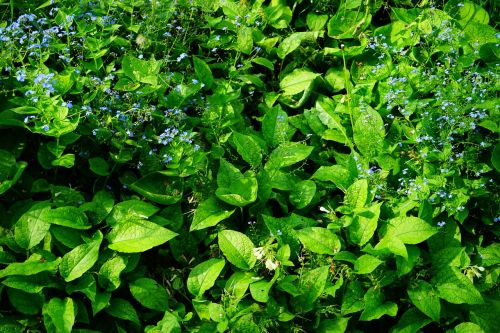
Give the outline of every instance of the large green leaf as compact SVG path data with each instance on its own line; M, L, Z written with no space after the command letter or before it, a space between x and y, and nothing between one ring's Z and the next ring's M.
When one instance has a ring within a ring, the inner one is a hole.
M121 298L112 298L109 305L105 310L108 314L114 317L121 319L130 321L140 326L140 320L136 310L133 306L128 300Z
M167 311L166 311L163 316L162 320L159 321L155 327L151 326L147 326L145 329L145 333L156 333L160 332L165 333L181 333L181 327L178 320L175 315L171 313Z
M283 91L283 95L289 95L291 96L302 92L307 89L320 74L311 71L307 69L295 69L294 71L287 75L282 79L280 83L280 87Z
M36 294L41 292L45 288L49 288L58 287L59 285L56 280L51 274L46 272L41 273L29 276L9 276L1 283L10 288L18 289L28 293L32 293Z
M292 190L290 194L290 201L296 208L301 209L306 207L313 199L316 193L316 185L314 181L310 180L304 180L299 182L298 182Z
M167 242L179 234L164 228L157 224L137 217L129 217L113 226L107 237L110 243L109 248L116 251L130 253L139 252L143 252Z
M340 165L335 165L331 166L322 166L313 174L312 178L322 181L332 182L339 188L343 191L346 191L348 187L352 184L353 180L348 169Z
M12 263L0 271L0 278L13 275L17 275L28 276L37 274L44 271L55 273L61 261L61 258L55 258L48 260L42 254L34 253L24 262L17 263L19 262Z
M359 274L368 274L373 272L379 265L383 263L383 261L382 261L377 258L373 256L368 254L364 254L358 258L354 264L354 268L356 273Z
M62 300L58 298L53 298L43 306L44 323L46 328L48 332L54 332L53 328L58 333L71 333L73 326L75 322L77 309L76 305L71 298L66 298Z
M107 291L112 291L117 289L121 284L121 280L120 275L125 269L127 265L128 261L127 257L116 255L104 263L99 270L98 277L99 285Z
M348 227L349 237L351 241L359 245L360 247L366 244L373 236L377 228L380 211L381 203L377 203L379 204L374 204L367 208L362 211L358 212L354 217L352 223Z
M265 168L269 170L279 169L285 167L290 166L303 160L307 158L311 153L314 148L297 142L287 142L281 144L271 153L267 162Z
M309 250L316 253L333 255L340 250L341 244L339 239L337 235L332 231L328 229L320 227L309 227L296 231L296 235L305 247Z
M245 206L253 202L257 199L258 183L253 171L249 170L243 174L235 167L224 159L221 159L219 171L217 177L217 181L218 187L215 193L217 197L223 201L235 206L239 206L240 207Z
M93 236L90 242L78 246L63 256L59 269L61 275L67 283L80 277L91 268L94 266L98 258L99 252L99 248L103 239L103 234L98 230Z
M315 41L318 37L320 35L319 31L309 31L307 32L296 32L285 38L280 44L277 51L277 55L282 59L287 55L291 53L299 47L303 41Z
M225 265L225 259L217 259L213 258L215 259L210 259L199 264L192 269L188 277L187 282L187 287L190 293L194 295L199 298L208 290L214 285L219 275L223 269Z
M344 205L352 209L359 209L364 207L367 201L368 195L368 181L365 179L360 179L355 182L348 188L344 198Z
M159 311L164 312L168 309L168 296L166 291L164 287L160 286L156 281L150 278L139 278L129 283L129 288L132 295L137 301L147 308Z
M353 133L354 142L359 151L366 157L370 159L378 155L383 147L385 134L384 123L382 118L378 112L369 107L363 111L354 124Z
M293 304L297 311L301 312L305 312L309 311L313 308L313 304L319 297L323 292L325 288L327 282L329 271L329 266L324 266L310 270L307 270L302 273L302 277L300 281L300 286L299 286L301 294L293 299Z
M250 164L252 167L256 167L260 165L262 158L261 148L259 144L251 136L238 133L239 132L233 132L232 137L238 153L242 156L243 160Z
M126 55L122 61L122 68L124 73L131 79L139 82L148 84L153 85L157 85L158 81L158 74L160 70L161 65L161 61L157 61L153 59L149 60L142 60L135 57L131 55Z
M438 232L438 229L425 221L421 219L416 217L411 216L409 217L398 217L390 220L387 233L384 237L393 238L397 238L405 244L417 244L422 242Z
M413 288L406 290L413 304L421 311L435 321L439 322L440 318L441 304L438 296L433 287L427 281L419 280Z
M433 280L436 286L439 297L453 304L480 304L485 303L481 294L467 277L459 271L459 269L452 267L444 267L437 272Z
M206 200L200 203L196 209L194 213L193 219L192 223L190 227L190 231L199 230L210 227L214 226L223 220L227 218L233 214L235 210L227 210L220 204L216 198L211 197Z
M364 298L365 308L360 317L360 321L369 321L378 319L384 315L388 315L392 317L396 316L398 309L397 304L392 302L384 302L384 295L380 289L371 288L365 293Z
M21 216L14 226L14 237L17 244L25 249L30 249L39 244L44 238L50 228L50 224L48 220L43 219L42 213L51 209L45 203L41 203L35 205L27 212Z
M267 110L262 120L262 133L265 139L269 145L273 147L285 142L289 139L290 131L288 120L288 116L286 112L282 110L280 106L276 106Z
M237 50L245 54L249 54L252 52L253 44L252 29L249 27L243 27L239 29L238 28L237 38L237 42L236 44Z
M129 185L131 189L152 201L161 204L168 205L173 204L181 200L183 191L183 182L181 179L177 179L163 175L160 173L152 173Z
M328 23L328 36L338 39L347 39L352 38L363 31L367 27L368 27L371 21L371 15L367 12L361 10L351 11L339 10L336 15L333 16Z
M219 247L222 252L230 263L243 270L247 270L253 268L257 259L253 253L254 245L250 239L245 234L231 230L223 230L218 233L218 239Z
M193 63L196 75L197 75L199 80L208 88L211 88L214 82L214 78L210 68L206 62L201 59L197 57L193 57Z
M48 210L43 210L40 215L40 219L47 221L52 224L58 225L75 229L83 230L91 228L92 225L88 223L87 217L79 208L72 206L66 206Z

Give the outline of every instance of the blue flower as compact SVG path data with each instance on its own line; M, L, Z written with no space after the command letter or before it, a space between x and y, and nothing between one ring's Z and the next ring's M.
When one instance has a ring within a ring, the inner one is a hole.
M48 132L50 128L49 125L46 124L42 126L42 129L47 132L47 130Z
M16 73L16 77L17 81L22 82L24 82L27 76L25 71L24 70L20 70Z

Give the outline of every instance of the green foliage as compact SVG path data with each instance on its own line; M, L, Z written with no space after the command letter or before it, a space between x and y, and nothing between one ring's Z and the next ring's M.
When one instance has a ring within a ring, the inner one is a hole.
M327 0L323 1L204 0L34 1L0 3L0 252L1 332L245 332L361 332L379 330L391 332L499 332L500 204L498 183L500 166L500 110L498 4L487 0L408 1Z

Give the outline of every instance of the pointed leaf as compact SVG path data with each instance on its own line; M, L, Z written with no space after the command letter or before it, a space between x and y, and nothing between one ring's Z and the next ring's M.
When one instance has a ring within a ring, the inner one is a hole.
M72 281L80 277L94 265L98 258L100 244L101 244L103 237L102 232L98 231L94 234L92 242L80 245L64 255L61 262L59 270L62 277L68 282Z
M116 251L128 253L143 252L167 242L179 234L162 227L155 223L142 219L134 217L130 217L124 221L120 222L114 226L111 231L107 236L110 243L109 248Z
M256 258L253 253L254 245L250 239L245 234L231 230L224 230L219 232L218 239L219 246L222 252L230 263L243 270L251 269L256 264Z
M219 275L223 269L225 265L225 259L217 259L213 258L215 259L210 259L199 264L192 269L187 280L187 287L190 293L194 295L199 298L203 295L205 291L209 290L215 283Z
M193 221L191 225L190 230L191 231L199 230L217 225L221 221L227 218L233 214L235 210L228 210L222 207L222 206L215 197L210 197L210 198L200 203L194 212Z

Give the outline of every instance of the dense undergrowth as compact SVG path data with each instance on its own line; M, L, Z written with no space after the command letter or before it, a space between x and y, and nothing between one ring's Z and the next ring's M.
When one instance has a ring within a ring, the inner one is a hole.
M162 0L2 1L0 12L0 332L323 332L499 332L500 215L499 200L500 53L499 8L495 1L267 0L170 1Z

